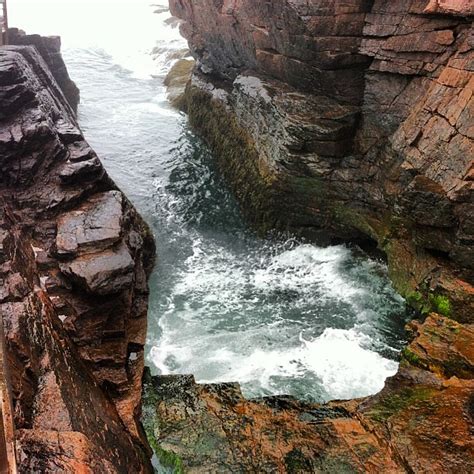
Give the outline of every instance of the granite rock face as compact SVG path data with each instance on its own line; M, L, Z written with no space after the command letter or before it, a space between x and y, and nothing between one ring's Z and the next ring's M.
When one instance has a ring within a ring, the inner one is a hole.
M180 27L198 64L187 90L187 107L192 125L203 135L217 155L221 169L231 183L246 215L263 231L276 228L293 230L325 243L350 240L377 246L387 254L391 277L397 289L410 299L423 300L427 310L440 311L433 302L438 298L449 299L449 315L461 321L472 321L474 287L473 178L474 38L472 1L369 1L281 0L274 2L191 0L171 0L172 12L184 21Z
M97 156L84 140L71 108L38 48L31 46L8 46L0 50L0 278L0 310L5 334L6 356L13 406L13 419L16 430L17 455L20 472L150 472L149 449L139 422L144 351L147 324L148 278L154 259L154 241L149 229L131 204L107 175Z
M390 275L395 287L419 313L419 318L408 325L412 341L403 352L400 368L379 394L365 399L314 405L280 397L246 401L235 384L197 385L191 377L157 377L146 382L146 431L164 460L189 472L307 472L471 472L474 446L472 442L473 410L474 218L474 14L472 2L453 0L405 0L390 2L375 0L280 0L268 3L248 0L170 0L172 12L182 20L181 29L197 62L183 100L190 122L210 145L247 218L263 232L277 228L300 233L322 243L349 241L376 246L386 254Z

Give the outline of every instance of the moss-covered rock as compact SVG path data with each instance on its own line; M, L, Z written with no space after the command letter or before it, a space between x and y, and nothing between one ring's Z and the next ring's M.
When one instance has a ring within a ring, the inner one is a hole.
M289 91L280 91L275 83L243 78L230 90L228 84L207 82L209 78L199 75L188 83L183 103L191 125L205 140L212 150L220 169L236 196L245 217L262 235L275 230L296 233L322 244L344 241L375 242L380 250L386 254L390 277L396 290L407 299L408 304L421 314L428 314L431 310L462 321L472 319L474 289L464 282L453 277L451 269L446 267L440 272L440 260L427 250L418 246L414 237L419 231L416 223L406 216L388 211L372 209L358 203L344 199L339 184L328 179L323 170L333 159L299 151L301 164L296 167L287 163L287 159L296 160L294 148L304 147L314 127L311 123L320 119L305 111L295 112L282 97ZM317 161L304 164L306 159ZM449 290L444 282L450 282ZM295 120L300 116L301 124Z
M142 424L146 434L148 441L154 452L162 468L171 474L183 474L184 470L183 463L180 457L175 453L169 450L164 449L160 444L160 430L161 424L156 407L160 399L153 387L151 373L146 367L143 378L142 409Z
M253 223L258 230L264 233L277 227L282 217L278 211L278 178L275 172L268 167L264 161L260 159L254 143L249 133L238 125L235 117L228 111L223 103L214 99L210 94L188 83L186 94L186 108L191 126L203 137L214 153L220 170L227 179L240 203L242 211L249 221Z
M181 110L185 108L185 93L186 87L190 79L195 63L195 61L191 59L178 59L172 67L165 78L164 83L167 88L168 99L174 107Z
M402 388L398 391L385 396L381 396L378 402L373 405L366 413L366 415L375 420L380 422L384 422L400 413L402 410L411 409L416 405L427 403L435 392L433 389L424 387L417 387L415 388Z

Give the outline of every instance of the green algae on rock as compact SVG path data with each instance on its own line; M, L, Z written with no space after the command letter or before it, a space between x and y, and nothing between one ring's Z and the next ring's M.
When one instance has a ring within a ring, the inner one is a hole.
M190 59L179 59L170 69L164 81L164 85L167 87L167 98L174 108L181 109L185 108L185 90L191 76L192 71L195 65L195 61Z

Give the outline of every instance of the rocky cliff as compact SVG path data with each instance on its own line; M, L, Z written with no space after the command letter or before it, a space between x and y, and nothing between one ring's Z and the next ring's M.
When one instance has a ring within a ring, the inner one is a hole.
M404 350L399 371L379 394L364 399L316 405L281 397L247 401L235 384L197 385L191 376L147 378L145 390L146 430L161 460L177 472L473 472L474 374L472 261L473 45L471 2L459 0L381 2L370 0L330 1L172 0L173 12L185 20L182 27L199 64L184 100L192 123L210 143L248 218L264 231L275 227L300 232L319 241L349 240L376 245L386 253L394 283L424 317L410 324L411 344ZM19 34L18 45L0 49L0 365L1 417L0 444L6 437L7 451L15 444L20 472L149 472L149 452L139 422L149 274L155 249L148 227L106 173L94 151L87 145L73 114L78 97L59 59L59 42Z
M278 228L297 232L323 243L349 241L376 246L386 254L393 283L419 314L408 327L411 342L402 354L400 368L378 395L357 400L337 401L322 405L304 403L284 396L245 401L237 384L198 385L191 376L148 377L145 386L146 429L162 460L178 472L373 472L468 473L474 470L472 432L474 421L473 215L474 101L474 7L471 1L286 0L259 2L248 0L170 0L173 13L183 20L181 28L198 63L180 104L184 104L191 123L210 145L247 218L263 231Z
M72 109L76 112L80 99L80 91L70 77L61 53L61 38L57 36L49 36L47 37L35 34L29 35L17 28L9 28L8 35L10 45L25 45L34 46L40 54L47 65L51 73L59 86Z
M352 241L377 246L386 253L393 283L416 307L435 310L464 321L472 320L473 309L474 231L473 176L474 40L472 1L327 1L323 0L260 2L240 0L171 0L172 13L184 20L181 29L199 63L187 94L190 123L201 132L219 157L221 168L232 185L246 215L263 231L274 228L289 229L323 242Z
M10 404L3 404L3 419L12 421L20 472L150 472L149 451L139 422L148 294L147 279L153 265L154 243L150 231L135 209L107 175L97 156L84 139L65 94L72 89L57 57L58 41L32 37L39 46L11 46L0 49L0 277L0 312L5 333L0 356L2 394L11 393ZM56 63L56 68L50 69L45 61ZM25 44L32 43L32 38L22 37ZM53 75L62 80L62 91ZM73 107L78 96L69 96Z

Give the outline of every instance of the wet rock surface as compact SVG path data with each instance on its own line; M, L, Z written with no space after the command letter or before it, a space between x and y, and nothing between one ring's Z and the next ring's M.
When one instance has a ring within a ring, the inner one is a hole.
M156 419L146 428L164 460L193 472L211 472L215 464L224 472L471 472L474 446L472 442L474 273L472 220L474 147L474 70L473 12L470 1L283 1L274 2L190 0L170 0L172 12L183 21L181 29L197 62L183 100L191 123L211 147L247 218L263 232L276 228L300 233L322 243L349 241L376 246L386 254L393 285L421 315L409 325L412 341L403 352L399 370L379 394L365 399L310 406L284 397L244 401L236 385L198 385L189 377L157 377L147 383L146 419Z
M71 79L61 54L61 39L57 36L46 37L35 34L29 35L17 28L10 28L8 32L9 44L14 45L27 45L34 46L47 64L53 76L60 87L68 102L75 112L80 101L80 92L76 85Z
M0 208L0 312L3 323L12 397L19 472L150 472L149 449L139 422L148 294L147 279L154 261L154 241L147 226L130 203L107 175L96 155L84 140L73 113L51 71L38 49L31 46L8 46L0 50ZM50 39L40 39L38 44L49 44Z
M307 405L292 399L245 400L236 384L198 385L191 376L154 377L146 388L148 392L147 401L153 399L159 428L155 434L161 449L176 456L173 460L187 472L220 472L225 473L275 472L375 472L376 468L390 472L404 472L386 454L385 450L374 435L365 430L359 421L344 408L338 407L332 408Z
M121 238L122 226L122 196L120 192L116 191L111 191L106 193L102 193L93 197L85 202L79 209L71 211L61 216L58 221L58 227L56 241L56 246L58 254L63 255L75 255L86 252L88 248L96 250L109 247Z
M172 67L164 80L164 84L167 88L167 98L174 107L181 109L183 106L183 98L188 81L195 63L192 59L179 59Z
M163 464L185 472L287 472L292 473L309 472L470 472L473 468L472 416L471 409L473 389L473 353L466 341L466 327L457 331L457 323L433 313L419 328L420 333L405 352L397 375L388 379L384 389L376 396L350 401L336 401L323 405L300 402L290 397L272 397L245 401L237 384L196 384L192 376L146 376L144 388L144 406L145 428ZM456 365L445 359L440 363L450 367L450 372L432 371L433 367L414 356L419 346L424 346L433 359L444 350L452 353L454 347L462 348L465 365ZM427 342L426 334L431 334L431 342Z
M89 292L100 295L114 294L128 288L133 282L134 261L131 256L126 246L122 245L118 249L112 250L107 249L99 254L92 254L79 257L66 264L60 264L61 272Z

